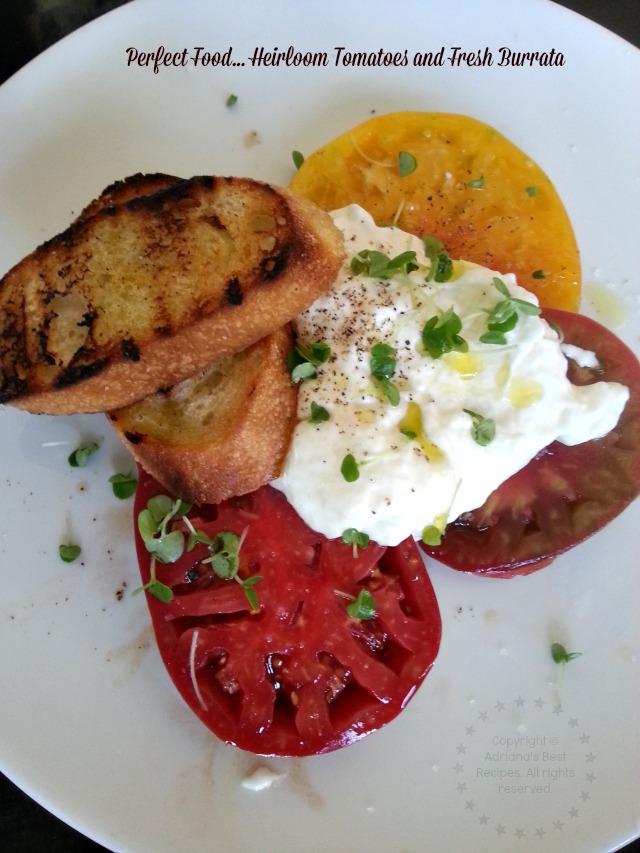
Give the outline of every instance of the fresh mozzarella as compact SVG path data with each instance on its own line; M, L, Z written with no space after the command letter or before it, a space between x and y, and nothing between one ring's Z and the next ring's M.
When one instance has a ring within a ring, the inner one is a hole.
M448 521L483 504L490 493L555 439L572 445L605 435L615 426L628 398L628 389L618 384L601 382L577 388L566 377L567 362L557 333L537 315L518 310L518 320L503 344L481 342L491 312L506 297L494 283L497 277L512 297L537 306L535 296L517 285L515 278L463 261L455 261L451 279L443 284L429 280L430 261L421 240L394 227L378 227L362 208L352 205L333 213L334 222L344 233L347 256L334 288L294 321L299 341L329 344L330 359L317 368L317 377L301 382L297 423L282 475L272 484L282 490L307 524L330 538L340 537L346 529L355 528L383 545L396 545L410 534L419 539L426 527L442 531ZM444 315L451 308L463 323L459 333L469 349L432 358L423 345L422 330L429 319ZM375 250L393 258L406 251L414 251L419 268L382 279L351 271L351 258L364 250ZM381 382L371 374L371 348L382 342L395 348L396 369L390 380L399 392L399 402L393 406ZM354 456L358 478L348 482L341 470L344 458ZM315 425L309 421L312 402L327 409L329 419ZM491 427L495 434L487 440L478 435L477 424Z

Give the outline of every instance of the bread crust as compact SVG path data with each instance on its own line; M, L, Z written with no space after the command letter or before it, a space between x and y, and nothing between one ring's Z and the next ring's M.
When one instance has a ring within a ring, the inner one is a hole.
M164 173L137 173L115 181L104 189L98 197L90 202L81 212L76 221L86 220L106 207L119 205L138 197L152 194L158 191L181 182L182 178Z
M265 337L242 352L218 361L196 376L108 415L110 422L138 463L172 494L196 503L214 503L253 491L279 475L290 442L297 406L297 387L292 384L286 365L286 356L294 344L290 327L286 326Z
M343 257L342 237L329 216L304 199L293 196L288 190L248 179L198 176L141 196L138 191L127 201L101 206L34 251L0 281L0 400L32 412L55 414L106 411L119 408L187 378L215 360L244 349L292 319L332 285Z

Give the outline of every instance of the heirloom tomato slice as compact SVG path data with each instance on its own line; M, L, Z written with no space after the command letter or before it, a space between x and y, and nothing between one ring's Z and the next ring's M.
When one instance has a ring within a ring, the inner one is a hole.
M421 237L428 235L438 238L451 257L472 261L502 273L516 273L520 285L535 293L542 305L576 311L579 305L581 281L579 252L569 216L549 177L533 160L496 129L472 117L456 114L407 111L375 116L333 140L306 158L289 187L329 211L354 203L365 208L379 225L394 223L406 231Z
M558 310L544 309L543 318L561 328L565 342L596 353L600 364L597 369L580 368L570 360L568 374L573 383L579 385L601 380L621 383L629 388L630 397L615 429L601 438L573 446L554 442L539 453L532 461L493 492L482 507L462 515L447 526L440 547L421 545L427 554L457 570L506 577L527 574L549 564L554 557L582 541L605 526L640 494L640 364L632 351L611 332L586 316Z
M251 587L258 601L252 605L241 582L220 579L206 560L212 551L200 542L172 563L155 563L155 577L172 591L173 597L166 603L146 592L160 654L176 687L195 714L222 740L260 755L305 755L323 753L348 745L389 722L405 707L432 666L439 648L441 624L436 597L413 539L387 550L371 541L364 549L326 538L307 527L281 493L267 485L252 494L216 505L190 509L189 523L212 540L225 530L240 536L238 581L260 578ZM163 488L141 469L135 508L136 517ZM350 616L346 608L357 599L361 590L369 592L376 606L373 619ZM142 580L147 585L151 576L151 556L137 531L137 547ZM187 530L184 520L172 522L172 529Z

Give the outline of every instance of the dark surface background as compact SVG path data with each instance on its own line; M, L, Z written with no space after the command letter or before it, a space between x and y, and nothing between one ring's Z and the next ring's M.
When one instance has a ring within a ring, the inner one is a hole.
M0 0L0 83L42 51L75 29L130 0L14 0ZM0 853L99 853L105 849L71 829L31 800L0 773ZM560 0L560 4L590 18L640 48L640 0ZM640 844L633 844L625 850L640 849ZM175 853L189 853L186 849Z

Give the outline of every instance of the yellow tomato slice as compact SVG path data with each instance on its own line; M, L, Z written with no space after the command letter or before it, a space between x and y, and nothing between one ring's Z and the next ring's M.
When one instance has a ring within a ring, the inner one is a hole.
M543 306L577 311L581 286L579 253L569 217L551 181L535 162L495 129L471 117L446 113L398 112L372 118L319 149L305 160L290 185L292 190L330 211L355 202L369 211L378 224L394 224L419 236L432 235L439 239L452 257L470 260L503 273L514 272L520 284L535 293Z

